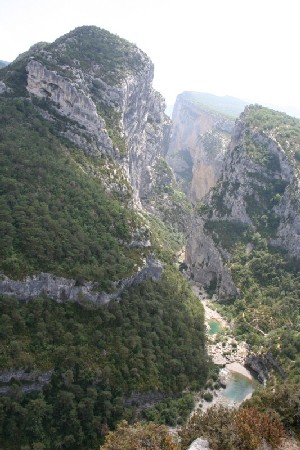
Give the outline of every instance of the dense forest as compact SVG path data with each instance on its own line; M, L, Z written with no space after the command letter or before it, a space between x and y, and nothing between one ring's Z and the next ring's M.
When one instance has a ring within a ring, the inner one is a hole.
M5 298L1 298L1 369L23 367L30 371L54 369L50 384L44 387L43 393L22 394L19 383L11 381L10 397L0 398L1 406L2 447L13 448L27 444L43 443L46 448L96 448L104 431L111 428L122 418L133 419L135 415L135 407L124 405L124 398L132 392L158 391L167 394L179 393L188 386L197 391L206 381L208 364L204 351L205 339L203 327L203 311L192 295L188 285L175 273L170 272L158 283L150 281L129 290L120 301L96 309L91 305L85 308L73 303L59 304L43 298L27 303ZM16 430L21 430L17 443Z

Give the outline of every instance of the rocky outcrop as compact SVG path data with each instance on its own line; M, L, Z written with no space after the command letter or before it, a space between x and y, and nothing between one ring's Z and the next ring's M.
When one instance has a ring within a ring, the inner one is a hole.
M110 301L118 299L125 290L134 285L139 284L147 280L158 281L163 273L163 267L161 263L152 257L148 257L147 261L145 261L145 265L135 273L132 277L121 280L115 284L115 288L114 292L110 293L97 292L97 287L96 283L79 280L67 279L62 277L58 277L47 273L42 273L38 275L26 277L24 281L14 281L3 275L1 276L0 285L0 294L13 296L21 300L30 300L43 295L58 302L72 301L85 304L88 301L98 305L109 303Z
M11 93L13 90L11 88L7 87L5 83L1 81L0 82L0 95L3 94L7 93Z
M219 177L224 153L230 140L230 134L234 124L234 120L227 117L223 114L208 108L194 101L190 93L182 93L177 97L173 112L172 118L173 124L167 159L174 171L177 179L188 196L194 202L201 200L216 183Z
M61 76L55 72L47 69L44 65L32 59L27 64L26 69L28 74L27 81L27 89L30 94L41 99L46 99L50 101L53 107L62 116L67 117L70 121L68 129L63 133L68 137L76 144L80 145L87 149L92 153L100 152L114 157L113 145L105 128L105 121L98 115L96 106L89 94L70 80ZM95 141L88 144L87 135ZM75 121L77 124L76 128L71 121ZM83 127L84 133L81 132Z
M191 227L191 231L187 241L186 250L186 262L188 266L187 273L193 281L200 283L211 294L218 292L220 299L237 295L237 290L232 280L229 269L225 266L224 262L228 257L228 253L217 247L214 240L204 228L205 224L204 220L199 215L195 214L192 220Z
M23 369L17 369L8 371L0 372L0 395L4 395L8 394L13 387L14 382L17 382L20 389L23 393L28 393L34 391L40 391L43 389L44 385L50 382L53 371L54 370L50 370L46 372L34 371L36 372L28 372Z
M245 362L245 366L253 373L254 373L259 382L265 384L268 379L269 379L271 370L274 368L279 372L281 376L285 379L287 375L286 374L280 365L274 357L271 352L262 355L258 355L252 354L247 357Z

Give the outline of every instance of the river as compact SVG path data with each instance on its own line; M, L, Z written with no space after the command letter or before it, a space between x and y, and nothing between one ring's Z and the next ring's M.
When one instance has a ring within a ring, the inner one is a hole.
M207 328L208 338L208 351L214 363L223 366L220 372L220 377L222 384L226 384L226 388L214 391L212 402L204 402L199 400L198 405L202 402L202 410L206 409L212 405L219 404L230 406L237 406L243 401L251 396L258 384L247 369L243 365L248 352L248 345L242 341L238 341L232 336L230 324L216 311L212 308L213 302L208 299L204 291L199 288L195 283L192 283L192 290L199 298L204 307L205 315L205 323Z

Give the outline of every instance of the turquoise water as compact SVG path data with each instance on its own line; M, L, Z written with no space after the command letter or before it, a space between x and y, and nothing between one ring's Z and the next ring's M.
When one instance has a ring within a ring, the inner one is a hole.
M215 320L211 320L208 322L209 328L208 334L213 335L213 334L217 334L220 330L221 327L219 322Z
M221 395L232 402L237 402L237 403L241 402L250 394L252 394L255 389L257 382L246 377L240 374L235 372L231 372L227 385Z

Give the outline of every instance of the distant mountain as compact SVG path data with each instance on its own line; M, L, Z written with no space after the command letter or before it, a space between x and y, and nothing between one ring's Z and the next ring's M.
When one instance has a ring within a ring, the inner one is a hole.
M9 62L1 60L0 61L0 68L7 66L9 63Z
M267 104L263 106L266 106L272 109L274 109L283 112L293 117L300 118L300 108L295 107L291 106L283 106L271 104Z
M238 117L248 103L246 101L230 96L219 96L212 94L208 93L189 91L183 93L184 97L190 101L190 102L212 110L228 116L234 117L234 118Z

